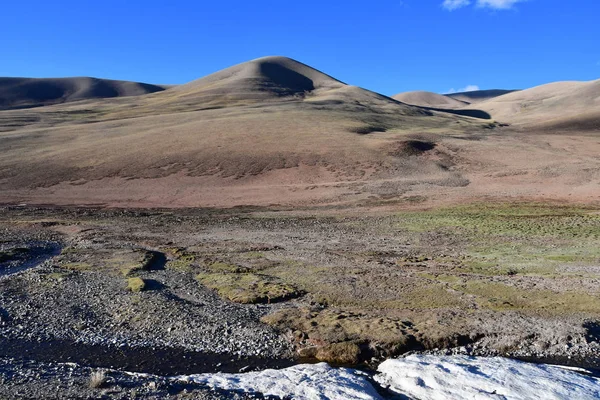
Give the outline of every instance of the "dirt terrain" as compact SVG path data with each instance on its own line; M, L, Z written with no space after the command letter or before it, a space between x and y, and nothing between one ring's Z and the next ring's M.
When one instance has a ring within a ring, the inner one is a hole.
M405 196L419 196L432 206L493 199L567 200L573 202L598 201L600 143L593 127L594 119L586 119L590 124L548 129L520 125L506 126L503 115L485 111L488 103L501 104L515 96L526 96L529 91L514 92L480 103L482 109L444 110L412 106L358 87L347 85L313 68L284 57L267 57L244 63L190 83L149 95L82 101L30 109L0 111L0 203L15 204L106 205L124 207L226 207L242 205L291 205L302 206L393 202ZM526 114L542 116L536 122L543 127L545 108ZM583 93L589 97L595 86Z
M598 368L600 295L598 240L600 236L600 214L597 207L516 203L461 206L427 211L412 207L394 212L365 213L358 209L299 210L263 209L201 210L120 210L4 207L1 214L3 274L0 278L1 356L43 362L76 362L82 365L172 375L184 373L246 370L290 365L299 361L326 361L340 365L361 364L372 367L385 358L411 351L447 349L479 355L497 354ZM37 256L37 263L15 273L13 268L26 262L30 250ZM40 260L38 256L44 243L48 249L60 246L61 252Z

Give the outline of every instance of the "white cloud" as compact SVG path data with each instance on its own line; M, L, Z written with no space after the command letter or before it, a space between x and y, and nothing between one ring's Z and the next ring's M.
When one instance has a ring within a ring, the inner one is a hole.
M464 7L470 4L472 2L469 0L444 0L442 6L448 10L453 10Z
M447 91L445 94L459 93L466 92L476 91L480 90L479 86L477 85L467 85L466 87L462 88L461 88L457 90L453 88Z
M525 0L477 0L477 6L480 7L487 7L495 9L507 9L511 8L517 3L524 1Z
M527 1L525 0L476 0L477 7L495 9L499 10L512 8L516 4L520 2ZM448 10L455 10L469 5L472 3L471 0L444 0L442 4L443 7Z

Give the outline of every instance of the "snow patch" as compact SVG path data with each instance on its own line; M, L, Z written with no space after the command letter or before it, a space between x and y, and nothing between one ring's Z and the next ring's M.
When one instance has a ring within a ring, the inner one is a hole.
M395 392L409 397L424 400L500 399L507 400L596 399L600 398L600 379L589 377L567 369L551 365L533 364L499 357L489 358L479 358L464 356L443 356L413 355L405 358L384 361L378 368L379 374L374 377L377 382Z
M407 357L383 362L374 378L376 382L402 398L425 400L481 400L485 399L520 400L569 400L600 399L600 379L576 372L585 370L542 364L533 364L499 357L487 358L483 357L412 355ZM383 400L364 372L343 368L334 368L325 363L310 365L299 365L284 369L234 374L202 374L174 377L175 380L205 385L211 388L297 399Z
M349 369L341 368L333 368L325 363L310 365L299 365L279 370L266 370L258 372L252 372L237 374L201 374L175 377L178 381L191 382L206 385L212 388L234 391L241 391L249 393L259 393L265 395L278 396L283 398L290 396L295 399L311 400L332 399L359 400L378 400L382 399L363 373Z

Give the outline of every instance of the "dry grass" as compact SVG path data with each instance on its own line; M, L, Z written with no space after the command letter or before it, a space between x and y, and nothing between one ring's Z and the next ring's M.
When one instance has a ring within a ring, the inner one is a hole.
M316 352L315 357L320 361L338 364L346 364L350 365L357 364L360 360L360 356L361 352L360 348L357 344L350 342L345 342L341 343L336 343L320 347Z
M98 389L103 387L107 384L107 379L106 375L104 371L94 371L90 376L88 386L93 389Z

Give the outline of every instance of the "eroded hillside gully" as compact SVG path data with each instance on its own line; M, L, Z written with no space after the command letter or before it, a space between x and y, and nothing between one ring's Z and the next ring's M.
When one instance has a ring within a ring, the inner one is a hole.
M399 395L428 397L423 386L398 372L400 367L385 359L411 354L401 366L423 376L442 365L477 363L476 369L485 375L487 358L447 358L451 356L504 356L533 362L586 368L586 375L543 367L527 372L552 382L552 374L572 373L569 379L584 379L581 387L593 391L599 371L600 254L596 244L600 234L600 215L595 208L521 204L472 205L440 210L361 215L345 210L330 209L317 216L310 210L292 212L267 209L199 210L116 210L65 208L4 207L0 215L0 379L6 395L17 388L27 397L36 398L45 386L58 387L64 397L135 394L146 397L169 397L187 390L209 398L245 398L262 394L275 396L309 382L328 396L348 398L384 398ZM89 388L89 375L100 369L106 372L100 388ZM257 371L293 367L281 375ZM233 378L219 377L216 372L246 374ZM491 358L497 369L505 367L503 359ZM324 360L338 369L316 364ZM328 386L315 377L328 377Z

